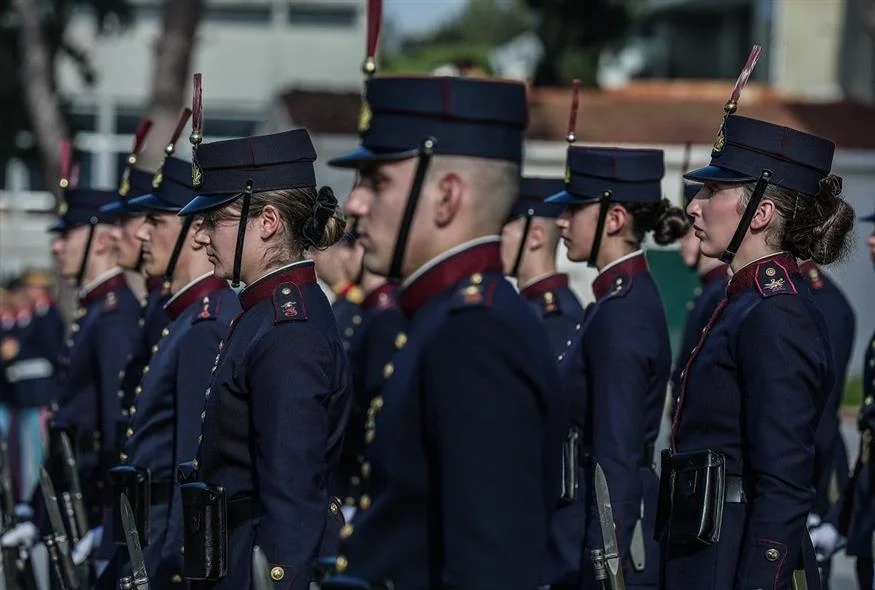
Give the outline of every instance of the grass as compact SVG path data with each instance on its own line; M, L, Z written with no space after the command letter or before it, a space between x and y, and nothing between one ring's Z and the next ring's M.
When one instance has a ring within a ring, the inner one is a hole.
M844 395L842 404L846 409L850 409L857 411L862 403L863 397L863 379L861 375L850 375L846 381Z

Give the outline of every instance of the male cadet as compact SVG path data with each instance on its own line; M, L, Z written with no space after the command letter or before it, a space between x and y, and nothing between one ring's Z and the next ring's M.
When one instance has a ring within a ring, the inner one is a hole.
M702 256L699 249L699 241L691 225L686 235L680 239L680 255L685 266L698 274L700 286L696 288L693 299L687 303L687 314L681 346L671 374L671 416L673 416L676 402L675 398L680 390L680 374L686 366L692 351L719 303L725 297L728 280L728 265L717 259ZM700 189L700 185L692 183L684 183L685 208Z
M62 354L60 386L61 398L54 408L53 430L68 432L78 452L80 479L83 485L89 526L95 526L101 519L101 504L109 466L114 464L116 444L116 423L120 417L117 393L121 371L138 335L137 317L139 306L118 263L112 235L116 214L99 212L101 207L115 198L116 192L94 189L73 189L62 196L59 213L62 218L50 229L60 234L51 247L62 277L75 283L79 289L79 301L66 351ZM51 471L60 492L69 484L59 474L57 456L49 456Z
M570 287L568 275L556 271L556 256L560 235L560 231L555 221L564 210L564 205L544 202L546 198L565 189L562 179L532 178L522 178L518 198L502 231L502 258L506 274L517 279L521 295L544 323L554 355L558 355L565 350L583 315L583 310L577 297Z
M362 323L361 304L364 298L364 292L360 284L362 271L360 246L356 245L355 228L346 231L342 239L336 244L324 250L313 249L310 256L314 261L318 278L327 283L334 296L332 307L344 348L348 351L354 338Z
M38 481L38 468L42 464L44 443L41 412L58 400L59 392L55 373L64 338L64 326L60 317L41 294L27 284L24 277L18 277L7 283L8 302L15 317L15 333L5 338L2 347L4 380L8 388L3 397L6 412L2 417L2 427L7 439L7 455L9 460L17 498L30 498Z
M368 271L402 281L396 299L408 322L407 332L397 340L398 355L382 369L386 384L371 404L366 434L367 456L360 469L365 488L355 520L342 531L343 545L335 563L335 574L324 587L393 587L414 590L434 587L532 589L537 585L550 515L558 497L560 446L567 407L563 405L556 370L544 327L503 276L499 234L517 194L527 107L524 86L514 83L456 78L416 77L374 77L368 82L361 120L362 147L333 161L334 166L357 168L361 179L346 203L347 213L356 217Z
M137 235L143 241L144 269L151 276L170 276L172 296L164 307L171 320L157 344L140 385L135 405L130 408L130 419L120 463L112 471L115 493L113 512L116 523L120 522L118 496L124 491L133 505L146 507L138 515L137 527L146 545L144 553L152 590L178 588L182 581L182 509L177 488L174 484L176 465L191 458L197 450L204 390L208 387L221 339L227 334L232 320L241 310L238 298L227 282L213 276L213 267L202 245L193 239L201 223L200 219L178 217L178 212L195 197L190 163L172 157L166 159L156 178L158 186L153 193L134 199L133 204L147 211L146 218ZM122 538L115 524L116 539Z

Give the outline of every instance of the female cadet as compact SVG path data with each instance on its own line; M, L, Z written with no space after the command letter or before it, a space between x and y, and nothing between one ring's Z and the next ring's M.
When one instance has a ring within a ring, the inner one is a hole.
M649 231L661 246L679 239L688 229L685 213L662 198L660 182L665 172L662 150L598 149L572 146L568 153L568 172L565 190L547 200L568 205L558 222L571 261L586 261L600 271L592 286L597 301L586 309L579 331L559 358L565 392L572 404L572 427L566 442L565 457L579 456L578 460L565 460L568 471L561 506L553 520L548 561L543 581L555 588L596 587L589 560L580 557L603 545L598 509L591 493L594 464L603 467L609 486L627 586L656 588L658 573L657 545L652 539L659 479L653 471L653 443L657 437L671 364L668 330L661 298L640 245Z
M688 207L703 255L728 261L733 274L723 299L706 327L684 370L671 437L671 457L667 452L662 472L664 520L663 589L735 589L820 587L805 521L814 500L812 480L816 428L833 383L834 371L827 328L804 279L799 274L796 259L810 259L819 264L833 262L846 250L853 223L853 210L841 197L841 179L830 174L834 145L825 139L757 120L728 113L718 135L709 166L684 175L704 186Z
M198 195L180 214L203 213L203 225L194 238L204 246L217 276L247 283L239 298L243 309L220 348L206 397L200 446L193 461L180 467L185 553L184 574L200 588L247 589L252 584L252 548L259 546L270 562L269 575L277 589L308 588L310 568L324 551L335 552L342 519L339 503L329 496L330 474L336 469L351 389L349 368L328 300L316 282L313 262L304 258L308 248L326 248L340 239L345 225L330 187L317 190L313 164L316 154L306 130L295 130L277 134L206 144L194 153L193 176ZM200 108L196 93L192 140L200 140ZM218 528L205 525L222 521Z

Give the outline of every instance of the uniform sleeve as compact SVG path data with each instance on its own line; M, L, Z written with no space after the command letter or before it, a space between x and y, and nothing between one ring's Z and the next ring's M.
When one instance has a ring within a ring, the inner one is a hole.
M806 532L806 519L813 500L812 482L815 428L832 382L828 344L819 334L807 308L798 297L781 295L763 301L751 311L740 327L737 354L742 403L744 451L748 500L747 520L734 584L737 590L789 587Z
M272 567L284 568L283 581L274 583L275 589L305 588L309 580L309 568L318 557L329 514L328 475L328 451L337 432L343 430L332 410L349 391L346 362L341 350L333 351L324 336L314 331L308 323L291 322L271 328L255 346L247 371L252 402L252 430L254 434L254 469L262 513L254 543L263 549Z
M545 465L543 453L546 419L541 405L545 392L541 390L544 380L522 342L527 336L485 310L470 310L451 317L425 348L421 367L427 378L423 384L430 448L437 465L432 475L440 482L439 500L435 506L442 526L443 555L442 588L535 588L546 541ZM421 416L411 416L410 420L423 420Z
M653 372L654 354L647 351L648 336L642 328L641 318L628 310L608 302L601 309L592 322L584 337L591 344L585 347L587 373L585 377L592 407L592 457L603 469L609 488L618 541L624 564L628 562L629 549L636 522L641 515L642 494L640 468L645 429L646 395L649 388L649 377ZM590 493L589 526L586 532L585 546L588 550L603 547L603 540L597 505Z
M220 341L227 331L227 324L213 319L197 322L190 327L180 343L181 353L177 362L175 392L174 453L173 466L190 461L196 456L198 444L197 438L201 430L200 415L204 408L205 391L210 384ZM159 572L167 577L182 573L182 564L183 514L178 485L174 482L164 545L161 549Z
M119 449L117 438L117 423L122 420L121 409L117 394L120 383L120 376L140 334L136 316L130 316L122 309L104 313L99 321L99 325L92 335L96 340L94 345L97 380L98 426L101 432L101 441L102 455L113 465L108 465L107 469L115 464Z

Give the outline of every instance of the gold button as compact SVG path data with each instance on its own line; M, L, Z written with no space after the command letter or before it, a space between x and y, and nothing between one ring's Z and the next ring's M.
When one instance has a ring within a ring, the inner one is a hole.
M389 379L392 375L394 371L394 367L392 363L390 362L391 363L387 363L384 367L383 373L384 379Z
M780 556L779 552L776 548L771 548L766 551L765 555L766 559L773 562L777 560ZM767 273L768 275L768 270Z
M362 464L361 471L362 476L366 479L368 478L371 472L371 467L370 463L366 462Z
M197 440L199 445L200 444L201 444L203 439L203 435L199 435Z
M776 272L776 271L774 267L769 267L765 270L765 274L770 277L771 277L775 276Z
M874 400L872 396L867 396L864 401L864 404L867 405L871 405L875 399Z
M165 327L161 332L162 336L166 336L169 335L169 329Z
M342 527L340 534L340 538L345 540L349 538L353 533L354 529L351 524L347 524Z
M337 514L339 510L338 506L337 505L334 501L330 501L329 505L329 509L332 514Z
M395 343L395 348L399 349L403 348L407 342L407 337L405 333L401 332L396 336Z
M352 497L346 497L344 503L348 506L354 506L355 504L355 499Z
M127 460L128 456L126 453L120 453L120 460L123 461Z
M153 354L158 351L158 347L159 346L155 345L151 348Z
M347 327L344 332L345 337L349 337L353 336L354 332L353 328L351 327Z
M120 380L124 379L125 375L125 371L123 370L121 370L118 375L118 377Z
M352 476L350 479L350 483L355 486L359 485L361 481L359 477L357 476Z
M283 568L276 566L271 569L270 573L272 580L277 581L281 581L284 577L284 572ZM287 288L283 291L288 290Z
M372 443L375 437L375 434L373 430L368 430L365 435L365 442L368 444Z
M384 401L382 397L382 396L377 395L379 396L375 396L371 403L371 406L377 410L382 409L383 405L384 405Z
M355 315L354 317L353 315L352 322L355 326L356 325L360 324L362 320L361 316L357 315Z
M370 497L366 494L360 498L359 505L362 510L367 510L369 509L371 505L371 501Z
M140 318L138 322L140 327L143 327L145 324L145 320L144 318Z
M136 407L132 406L131 405L129 412L130 410L130 415L133 416L136 412Z
M119 399L123 399L124 397L124 392L121 390L120 389L117 393L118 400Z
M291 294L291 289L287 287L284 287L281 292L282 294L287 296Z
M78 324L72 324L71 329L72 332L75 333L79 331L79 329L80 329Z
M201 417L202 423L205 419L206 413L204 410L201 415Z
M171 583L177 584L182 583L182 578L179 574L174 574L171 578Z
M192 462L192 466L194 470L198 470L199 466L198 460L197 459L193 459Z
M185 553L185 551L184 546L181 546L180 549L180 554L184 555Z
M337 573L344 573L348 567L348 561L346 557L342 555L339 555L336 561L335 566Z
M150 367L148 365L144 367L143 372L144 375L148 373L150 371Z
M134 432L132 428L128 428L126 432L127 437L129 437L133 436Z
M471 276L470 280L472 284L477 285L481 284L483 280L483 277L481 273L475 273Z

